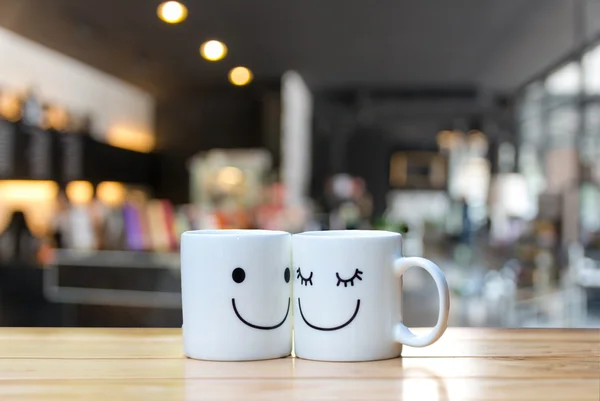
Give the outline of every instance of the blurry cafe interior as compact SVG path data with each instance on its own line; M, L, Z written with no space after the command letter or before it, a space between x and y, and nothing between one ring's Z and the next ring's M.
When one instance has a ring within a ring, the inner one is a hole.
M179 237L184 231L201 229L258 228L296 233L308 230L377 229L402 232L404 254L435 260L447 276L451 292L450 326L474 327L600 327L600 2L593 0L330 1L150 0L0 0L0 326L181 327ZM412 268L404 277L405 324L430 327L438 318L434 284L427 274Z

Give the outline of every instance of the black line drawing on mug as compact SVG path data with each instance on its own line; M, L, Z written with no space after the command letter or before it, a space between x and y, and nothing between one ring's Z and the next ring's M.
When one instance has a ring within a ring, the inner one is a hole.
M340 284L344 283L344 287L348 287L347 286L349 282L353 287L354 285L354 281L357 279L362 281L362 277L360 276L364 273L358 269L356 269L354 275L349 279L343 279L340 277L338 272L336 272L336 276L338 280L337 285L335 286L340 286Z
M288 316L291 302L291 298L288 298L288 305L286 309L286 313L283 319L278 324L271 326L262 326L253 324L244 319L240 314L237 309L235 301L235 298L232 298L232 306L235 313L239 320L248 326L256 329L263 330L272 330L277 328L283 325L286 320Z
M291 298L288 298L288 304L286 310L285 316L278 324L271 326L262 326L251 323L242 317L238 310L236 305L235 298L232 298L232 307L236 315L241 322L252 328L262 330L272 330L277 328L283 325L287 318L289 313L291 302ZM245 271L240 267L238 267L233 270L232 275L232 280L238 284L240 284L245 281L246 275ZM289 284L290 276L290 270L287 266L284 272L284 281Z
M341 329L349 325L356 317L358 313L360 306L360 299L357 300L356 307L354 312L352 316L344 323L338 326L332 327L322 327L316 326L308 322L304 315L301 305L300 297L298 300L298 305L301 316L305 323L310 327L316 330L325 331L333 331Z
M296 269L297 274L297 278L300 279L300 284L303 285L307 286L310 284L312 287L313 283L312 281L313 273L312 271L309 276L306 279L302 274L299 266L297 270Z

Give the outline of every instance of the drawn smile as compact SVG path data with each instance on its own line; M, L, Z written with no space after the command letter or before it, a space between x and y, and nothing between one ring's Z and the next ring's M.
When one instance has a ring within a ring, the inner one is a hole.
M273 326L261 326L250 323L241 316L236 307L235 299L233 297L232 299L232 303L233 309L238 319L248 326L256 329L265 330L270 330L275 329L279 327L284 323L288 316L291 302L290 298L288 298L288 305L286 309L286 313L282 321L279 323Z
M352 316L343 324L338 326L325 328L316 326L308 322L303 313L301 305L300 298L298 298L298 304L300 313L302 318L307 325L312 328L317 330L324 331L333 331L341 329L348 325L354 320L358 313L360 306L360 299L358 299L356 304L356 308Z

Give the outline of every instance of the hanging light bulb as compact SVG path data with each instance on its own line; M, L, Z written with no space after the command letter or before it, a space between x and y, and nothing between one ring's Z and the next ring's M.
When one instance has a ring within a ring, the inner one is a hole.
M227 52L227 46L223 43L217 40L209 40L201 45L200 49L200 53L205 60L213 61L217 61L222 59L226 56Z
M187 18L188 11L186 7L181 3L177 1L167 1L159 5L157 12L158 17L165 22L172 24L180 23Z

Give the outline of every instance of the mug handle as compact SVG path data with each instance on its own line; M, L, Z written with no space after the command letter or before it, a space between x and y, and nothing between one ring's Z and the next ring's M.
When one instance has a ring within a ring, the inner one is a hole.
M437 322L434 328L427 335L418 336L414 334L401 322L396 325L394 335L396 341L409 346L416 347L424 347L430 345L439 339L447 328L448 317L449 313L449 288L445 277L440 268L432 262L426 259L418 257L402 257L395 260L394 265L395 274L399 277L403 275L410 267L420 267L427 271L435 281L437 287L439 299L439 310Z

